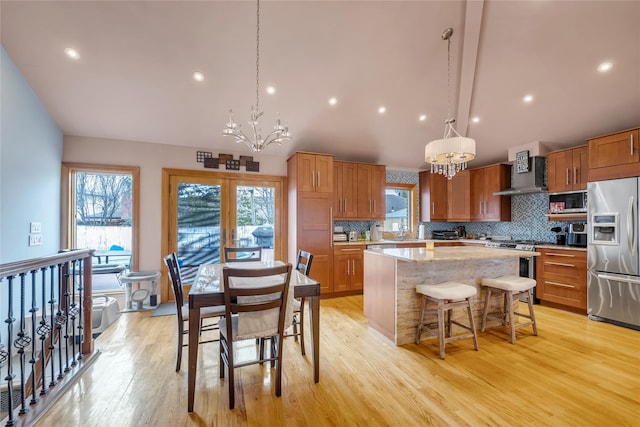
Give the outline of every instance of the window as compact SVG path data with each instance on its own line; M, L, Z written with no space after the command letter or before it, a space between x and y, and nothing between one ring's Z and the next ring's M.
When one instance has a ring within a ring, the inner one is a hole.
M69 248L90 248L96 250L92 263L93 276L92 281L93 291L108 292L123 292L116 276L126 269L136 270L137 264L138 195L139 169L134 167L77 164L63 163L63 176L65 192L63 205L65 246Z
M394 232L398 232L401 228L410 233L415 231L417 224L416 205L417 207L417 193L416 184L387 183L385 192L386 198L386 212L383 231Z

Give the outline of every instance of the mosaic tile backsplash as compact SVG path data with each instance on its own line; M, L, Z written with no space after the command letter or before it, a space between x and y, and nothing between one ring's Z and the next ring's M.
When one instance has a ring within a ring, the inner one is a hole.
M465 227L467 233L490 236L498 235L503 236L509 236L513 239L524 239L555 243L556 235L550 228L557 227L568 228L568 222L560 222L548 221L546 215L548 211L548 193L535 193L511 196L512 208L512 222L470 222L456 223L448 222L442 223L434 222L420 223L425 225L425 232L427 236L434 230L449 230L461 225ZM419 173L387 170L386 178L388 182L419 184ZM343 227L345 231L363 231L368 230L373 222L369 221L336 221L335 225Z

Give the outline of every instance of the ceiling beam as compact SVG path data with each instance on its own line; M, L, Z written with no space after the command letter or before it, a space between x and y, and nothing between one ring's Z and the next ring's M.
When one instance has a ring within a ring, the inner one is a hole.
M457 117L456 115L457 129L461 135L467 135L468 123L472 101L478 49L482 24L482 20L484 0L467 1L466 8L463 41L463 48L461 65Z

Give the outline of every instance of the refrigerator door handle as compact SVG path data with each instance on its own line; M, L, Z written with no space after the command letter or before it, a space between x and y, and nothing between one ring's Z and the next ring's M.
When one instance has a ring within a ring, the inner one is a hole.
M628 211L627 216L627 238L630 254L635 257L636 234L635 225L636 210L635 212L635 197L631 196L629 199Z
M603 273L596 273L597 277L600 279L611 280L619 282L632 283L636 284L640 284L640 279L628 276Z

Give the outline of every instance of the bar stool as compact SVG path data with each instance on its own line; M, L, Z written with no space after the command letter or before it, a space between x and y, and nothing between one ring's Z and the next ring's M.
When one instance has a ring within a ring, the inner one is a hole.
M533 335L537 336L537 328L533 309L532 298L532 290L536 285L536 281L533 279L511 275L507 275L495 278L482 278L482 285L486 287L487 291L482 319L481 332L485 330L489 307L492 293L499 293L504 294L504 313L500 316L488 316L500 320L502 325L506 325L507 320L510 327L510 342L515 345L516 335L515 331L520 328L531 325L533 329ZM529 315L517 312L514 312L513 305L514 299L525 297L529 308ZM515 325L514 314L529 319L529 321Z
M445 359L445 345L446 343L468 338L473 338L475 351L479 350L476 331L471 307L470 298L477 294L477 290L474 286L453 282L444 282L439 284L427 285L416 285L416 292L422 295L422 309L416 335L416 344L420 344L421 334L423 330L439 338L439 350L441 359ZM437 331L435 331L436 323L428 324L424 323L425 312L428 302L436 302L438 306L437 311ZM469 324L468 326L451 319L451 310L460 307L466 307L469 318ZM451 324L455 324L471 332L470 333L460 334L451 337Z

